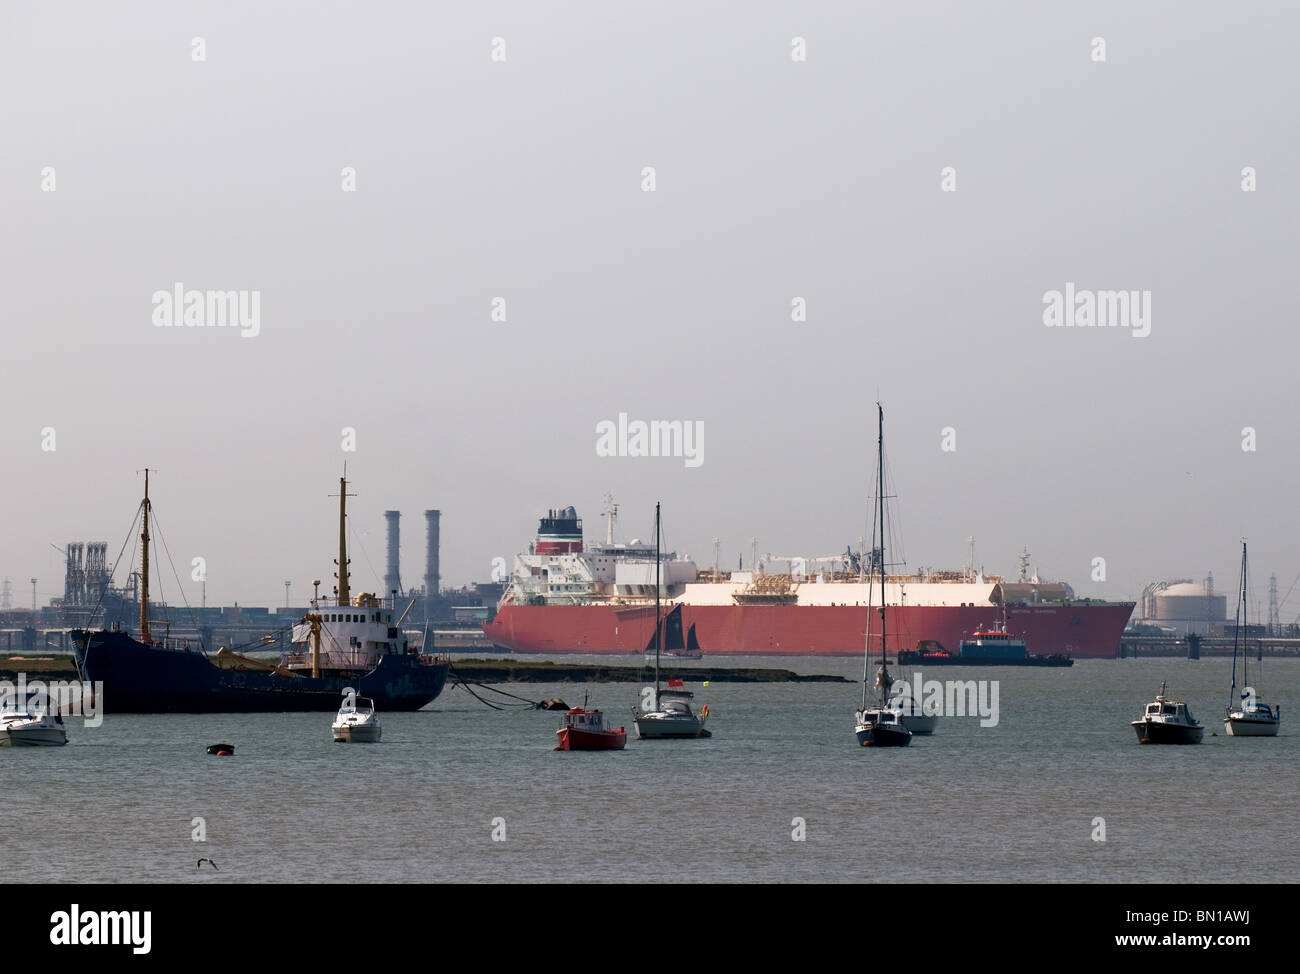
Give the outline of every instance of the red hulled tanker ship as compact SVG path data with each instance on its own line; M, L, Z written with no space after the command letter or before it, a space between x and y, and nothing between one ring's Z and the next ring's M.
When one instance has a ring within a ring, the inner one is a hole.
M606 543L584 546L581 521L572 507L548 512L528 553L518 555L495 618L483 628L498 648L517 653L641 654L651 644L655 623L655 557L653 544L613 542L616 507L608 506ZM662 594L668 611L679 612L682 632L692 630L704 655L785 655L862 656L869 594L870 554L849 552L835 558L778 560L785 573L759 571L701 572L694 562L666 553L662 566ZM892 623L887 651L892 654L930 639L953 651L966 635L1005 620L1006 631L1044 653L1063 653L1075 658L1114 658L1135 603L1078 599L1067 584L1027 578L1027 556L1023 556L1020 577L1012 582L973 570L886 576L885 593ZM873 600L879 605L879 583Z

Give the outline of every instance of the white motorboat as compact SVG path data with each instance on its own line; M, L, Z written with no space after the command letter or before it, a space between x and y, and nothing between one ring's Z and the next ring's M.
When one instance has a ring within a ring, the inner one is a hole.
M61 718L58 714L34 713L27 707L18 707L0 712L0 746L18 747L23 746L59 746L68 743L68 737Z
M338 742L378 742L381 738L382 728L372 700L358 697L354 695L345 695L345 701L332 725L333 741Z
M1166 684L1162 683L1160 694L1146 706L1144 716L1131 722L1140 743L1189 745L1202 743L1203 726L1197 723L1191 714L1187 704L1165 696Z

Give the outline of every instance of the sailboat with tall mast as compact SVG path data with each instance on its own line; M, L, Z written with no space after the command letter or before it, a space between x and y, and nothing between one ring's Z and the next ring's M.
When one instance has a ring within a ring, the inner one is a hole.
M661 549L661 505L657 501L655 521L655 630L653 639L655 684L653 691L652 709L647 712L635 712L634 721L639 738L645 739L710 737L712 733L704 728L709 713L706 705L698 715L694 713L686 700L661 691L660 665L663 625L661 599L662 564ZM669 698L661 699L661 695Z
M1277 736L1280 725L1280 707L1271 707L1256 698L1255 689L1249 685L1248 668L1249 652L1245 649L1242 633L1246 625L1246 605L1248 597L1247 580L1247 543L1243 538L1239 596L1234 632L1234 645L1232 683L1224 724L1226 733L1230 736ZM1239 642L1242 644L1242 693L1237 707L1237 659Z
M878 402L878 516L880 545L876 548L874 530L872 557L878 569L881 596L879 609L880 617L881 657L874 687L881 698L876 706L868 707L868 684L871 656L870 597L868 607L862 688L861 708L855 714L855 733L860 746L889 747L905 746L911 743L912 733L903 724L900 712L888 706L888 700L893 681L887 669L886 646L885 547L883 450L883 409Z
M138 515L142 520L138 633L132 637L119 622L104 630L72 629L74 657L83 680L102 687L101 708L104 713L187 713L337 711L340 692L350 687L389 711L415 711L434 700L442 691L449 673L450 661L422 654L406 640L396 613L371 592L352 595L346 537L347 477L340 478L337 588L333 605L313 596L311 610L292 629L292 649L275 662L221 649L211 656L202 648L155 634L150 621L150 569L152 504L145 470L145 493Z

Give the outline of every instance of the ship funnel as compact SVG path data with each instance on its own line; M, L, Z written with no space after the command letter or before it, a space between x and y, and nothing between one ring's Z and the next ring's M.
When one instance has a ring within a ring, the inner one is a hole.
M383 512L387 522L387 572L385 578L385 597L391 597L394 590L400 596L402 592L402 588L400 580L400 557L399 553L400 531L400 512L395 510Z

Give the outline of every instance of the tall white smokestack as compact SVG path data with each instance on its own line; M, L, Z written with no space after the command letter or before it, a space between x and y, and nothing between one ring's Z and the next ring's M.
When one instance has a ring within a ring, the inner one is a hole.
M385 577L385 596L391 596L394 591L401 595L399 542L400 538L400 511L391 510L383 512L387 522L387 573Z

